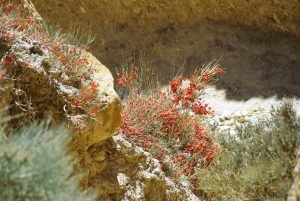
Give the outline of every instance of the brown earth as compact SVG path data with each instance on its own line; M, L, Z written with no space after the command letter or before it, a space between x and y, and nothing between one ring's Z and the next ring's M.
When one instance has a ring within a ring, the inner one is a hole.
M59 22L60 24L65 26L71 23L75 23L86 26L90 24L98 31L103 30L102 26L111 25L116 25L122 28L128 28L134 30L149 30L162 29L171 26L179 28L184 24L192 25L197 24L201 24L206 18L217 20L232 21L247 25L258 27L264 30L277 30L284 31L298 35L300 31L300 17L299 8L300 4L299 0L201 0L138 0L121 0L117 1L105 0L68 0L64 1L58 0L51 0L47 1L33 0L37 8L41 13L46 15L55 22Z
M219 59L219 62L226 72L216 86L227 90L227 98L244 100L259 95L265 97L276 95L280 97L287 96L293 96L300 97L300 0L251 0L246 1L234 0L166 0L162 1L148 0L135 1L131 0L112 1L108 0L85 0L81 1L71 0L62 1L58 0L43 2L39 0L33 0L41 15L58 25L66 29L71 25L83 27L86 31L89 27L91 31L97 37L92 46L92 52L107 66L112 70L121 63L130 64L144 64L153 66L163 73L166 80L174 74L176 67L185 65L185 72L190 72L192 68L214 58Z

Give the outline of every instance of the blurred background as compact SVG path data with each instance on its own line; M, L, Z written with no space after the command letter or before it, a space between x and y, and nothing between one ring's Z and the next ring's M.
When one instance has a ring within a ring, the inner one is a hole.
M225 72L220 81L216 83L217 89L225 89L227 99L246 100L258 96L265 98L273 96L282 97L300 97L300 0L160 0L120 0L116 1L108 0L50 0L46 1L32 0L36 7L42 16L65 30L76 27L81 27L81 33L95 35L95 40L91 45L91 51L100 61L114 72L114 68L123 65L129 65L150 66L163 76L166 82L174 75L179 67L184 66L184 72L189 73L197 66L216 58Z

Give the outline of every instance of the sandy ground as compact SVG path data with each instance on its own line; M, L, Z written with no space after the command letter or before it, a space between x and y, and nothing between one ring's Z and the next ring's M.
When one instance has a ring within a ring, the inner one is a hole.
M215 111L215 115L230 115L238 112L242 113L253 110L254 109L261 109L267 113L272 107L272 106L276 108L282 101L284 99L274 96L266 98L260 97L253 97L247 100L241 100L227 99L226 96L226 90L224 89L217 89L216 86L211 85L213 86L208 86L205 91L206 93L203 98L214 110ZM294 97L289 99L293 101L294 108L298 115L300 115L300 98L298 98Z

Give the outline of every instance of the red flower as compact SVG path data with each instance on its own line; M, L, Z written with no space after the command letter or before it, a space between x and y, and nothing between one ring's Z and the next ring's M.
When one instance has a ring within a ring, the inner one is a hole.
M2 64L4 66L8 65L7 64L7 63L6 59L3 59Z
M10 4L6 6L5 9L7 10L11 10L13 8L13 4Z

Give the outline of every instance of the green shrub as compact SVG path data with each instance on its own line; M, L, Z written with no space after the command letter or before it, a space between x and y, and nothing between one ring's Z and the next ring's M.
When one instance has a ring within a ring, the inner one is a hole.
M258 125L249 127L244 130L240 130L236 136L232 137L225 135L220 136L219 141L223 151L214 162L206 169L200 170L198 174L198 183L197 188L206 199L223 200L285 200L292 181L292 175L297 147L299 147L300 137L300 127L297 123L296 116L292 109L292 104L289 102L285 102L278 108L271 111L272 116L268 121L262 122Z
M80 177L76 176L72 176L73 170L73 166L71 162L71 158L65 153L66 144L70 139L69 131L62 127L50 128L50 122L34 124L21 130L16 133L10 134L8 139L0 129L0 201L70 201L93 201L95 197L91 192L78 190Z

